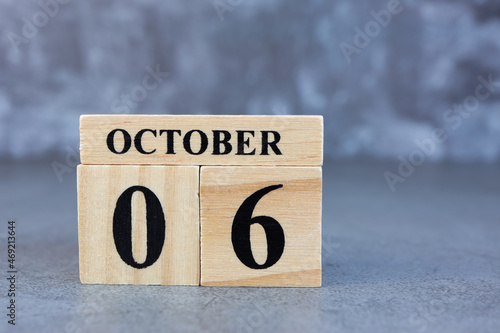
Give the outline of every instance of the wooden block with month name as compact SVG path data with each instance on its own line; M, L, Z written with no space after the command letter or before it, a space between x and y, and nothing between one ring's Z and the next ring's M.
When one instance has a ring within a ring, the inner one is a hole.
M78 170L78 193L80 272L81 283L96 284L145 284L168 285L199 285L200 272L199 257L199 167L193 166L180 167L170 166L131 166L79 165Z
M80 145L82 164L129 165L149 164L170 165L245 165L321 166L323 162L323 117L319 116L210 116L194 115L190 116L172 115L83 115L80 119L81 144Z
M321 218L322 196L322 169L318 167L202 167L200 177L201 225L201 286L270 286L293 287L321 287Z

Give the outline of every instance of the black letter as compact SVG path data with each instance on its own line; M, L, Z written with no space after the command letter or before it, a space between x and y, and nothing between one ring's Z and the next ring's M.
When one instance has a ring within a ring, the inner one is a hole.
M108 134L107 141L107 145L110 151L116 154L125 154L131 147L132 140L130 135L126 130L122 129L116 129L112 131ZM117 131L121 131L124 137L124 145L123 149L120 153L115 149L114 140L114 136Z
M256 151L256 149L255 148L252 152L248 153L245 152L245 146L248 147L250 146L250 138L249 138L245 140L245 133L249 133L250 134L254 137L256 132L252 131L237 131L238 135L238 151L237 155L255 155Z
M184 147L187 152L192 155L200 155L204 153L208 147L208 138L206 134L200 130L192 130L187 133L184 138ZM195 132L199 133L201 140L200 150L196 153L192 151L191 144L190 139L191 141L191 137L194 132Z
M152 154L157 151L156 150L155 148L153 151L147 152L143 149L142 144L142 137L144 133L149 132L153 133L154 137L157 137L157 131L155 130L148 129L144 129L140 131L139 131L135 137L134 140L135 146L138 152L139 152L142 154Z
M214 148L213 155L226 155L232 152L232 146L229 142L231 138L231 136L230 132L226 131L213 130L214 136ZM220 148L220 144L224 144L224 152L221 153ZM221 134L224 134L224 140L221 140Z
M167 150L166 154L175 154L174 147L174 133L176 133L180 135L181 137L181 131L179 130L160 130L160 136L164 133L166 132L167 134Z
M272 149L276 155L282 155L282 153L277 145L281 139L281 135L278 132L274 131L262 131L262 154L260 155L269 155L269 151L268 146L271 146ZM269 142L269 135L270 133L274 134L274 140L273 142Z

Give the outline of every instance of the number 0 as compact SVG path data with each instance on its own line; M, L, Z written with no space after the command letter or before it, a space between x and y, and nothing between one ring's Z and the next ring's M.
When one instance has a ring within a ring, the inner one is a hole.
M277 263L281 257L284 251L285 241L284 231L278 221L271 217L265 216L252 217L253 212L257 204L264 196L273 191L283 187L283 185L273 185L258 191L245 200L237 212L234 219L232 227L232 242L235 253L241 262L248 267L254 269L265 269L270 267ZM254 259L251 247L250 234L250 226L255 223L260 224L264 229L266 233L268 252L267 260L264 264L260 265Z
M118 199L114 213L113 220L113 235L116 248L122 260L127 264L135 268L140 269L148 267L154 264L159 258L161 254L165 239L165 219L161 204L156 195L148 188L141 186L134 186L127 189ZM147 255L144 263L137 263L133 257L132 248L132 197L135 192L142 192L145 198L146 204L147 238Z

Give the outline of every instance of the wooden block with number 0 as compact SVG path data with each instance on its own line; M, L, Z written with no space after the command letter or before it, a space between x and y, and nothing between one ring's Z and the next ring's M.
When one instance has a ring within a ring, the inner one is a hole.
M199 285L200 272L199 259L199 167L193 166L182 167L162 166L103 166L79 165L78 170L79 231L80 265L80 276L82 283L95 284L145 284L168 285Z
M201 286L271 286L294 287L321 287L321 218L322 196L322 169L318 167L202 167L200 179L201 223Z

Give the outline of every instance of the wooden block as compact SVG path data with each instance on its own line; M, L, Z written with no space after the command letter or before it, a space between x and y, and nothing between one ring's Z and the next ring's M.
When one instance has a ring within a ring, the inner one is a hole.
M200 116L156 115L85 115L80 118L81 148L81 159L83 164L116 164L206 165L257 165L280 166L321 166L323 162L323 116Z
M318 167L202 167L200 179L201 221L201 286L270 286L293 287L321 287L321 222L322 200L322 169Z
M146 284L169 285L199 285L200 270L199 257L199 167L135 166L97 166L79 165L78 170L78 192L80 277L83 284Z

